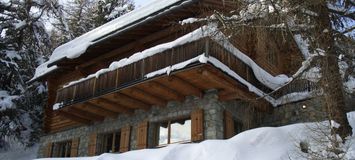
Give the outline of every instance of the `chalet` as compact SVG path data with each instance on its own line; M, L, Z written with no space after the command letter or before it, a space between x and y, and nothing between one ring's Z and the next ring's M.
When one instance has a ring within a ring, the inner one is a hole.
M227 10L234 6L220 0L156 0L152 4L133 11L93 30L59 47L54 51L49 60L37 68L35 76L31 81L46 81L48 85L48 104L45 108L44 127L45 132L40 141L39 157L64 157L91 156L111 152L125 152L138 149L162 147L174 143L191 143L209 139L220 139L229 138L247 129L263 126L275 126L304 121L312 121L318 118L310 110L320 110L319 99L310 97L315 85L311 82L306 80L292 80L291 76L301 65L302 56L291 38L282 36L267 30L241 32L229 37L212 24L190 23L193 17L207 17L215 10Z

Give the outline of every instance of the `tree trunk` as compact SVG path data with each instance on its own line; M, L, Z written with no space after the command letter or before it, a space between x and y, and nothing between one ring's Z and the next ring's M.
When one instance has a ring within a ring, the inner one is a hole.
M321 83L321 87L323 90L328 117L331 120L333 120L340 124L340 128L333 130L343 138L351 134L351 129L348 122L347 117L345 110L345 102L344 98L343 85L341 75L339 71L338 60L335 47L335 43L332 31L331 21L329 17L329 13L327 9L326 2L324 2L323 5L319 6L319 19L318 23L316 27L317 32L316 33L319 37L315 40L319 46L321 48L325 51L325 55L321 57L321 70L322 76Z

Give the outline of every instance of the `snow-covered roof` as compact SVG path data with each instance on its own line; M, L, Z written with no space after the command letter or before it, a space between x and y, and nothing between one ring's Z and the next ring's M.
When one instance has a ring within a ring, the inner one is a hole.
M148 19L152 18L152 16L158 13L168 11L176 7L192 1L193 0L155 0L150 3L144 7L134 10L103 25L97 28L78 37L71 41L60 46L54 50L48 61L39 66L36 70L34 77L29 81L33 81L59 68L55 65L48 68L48 65L65 58L74 59L85 53L89 46L90 46L105 38L106 37L121 31L134 25L139 22L143 22Z

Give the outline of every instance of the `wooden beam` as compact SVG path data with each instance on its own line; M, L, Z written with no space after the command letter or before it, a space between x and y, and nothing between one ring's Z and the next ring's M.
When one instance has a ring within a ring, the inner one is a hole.
M131 87L126 89L125 89L121 91L122 93L131 97L135 97L135 98L147 103L154 105L162 106L166 106L167 102L166 101L151 94L147 92L141 90L135 87Z
M182 101L184 100L184 96L169 88L159 83L154 81L149 81L151 82L145 83L141 85L140 86L144 88L146 91L149 90L153 91L153 93L157 93L165 99L170 100Z
M172 76L174 75L163 78L161 78L157 80L158 82L164 84L162 85L168 86L168 87L183 93L183 94L187 95L191 95L191 94L198 97L202 97L203 93L200 89L188 82L176 76Z
M77 116L71 113L61 110L57 110L57 113L60 114L60 115L70 119L79 123L84 124L90 124L91 122L91 120L85 119Z
M99 106L89 102L87 102L82 104L81 103L80 108L81 108L86 110L90 112L100 114L102 116L115 117L119 114L116 112L114 112L103 108Z
M130 108L137 108L141 109L148 110L150 109L150 105L144 103L136 99L130 97L126 95L122 94L118 92L111 94L106 97L110 97L110 100L112 100L124 106L128 106Z
M96 105L100 106L105 109L114 111L114 112L130 114L133 114L133 110L129 109L109 100L108 100L104 98L99 98L97 99L91 100L90 102Z
M223 87L225 90L229 90L232 91L235 87L235 86L227 81L221 77L218 76L214 74L209 71L205 70L203 70L201 74L203 77L211 81L219 86Z
M73 106L69 106L71 107L66 107L68 108L67 111L74 114L75 115L79 116L80 117L95 121L102 121L104 120L104 116L98 115L97 113L93 113L86 111L82 109L76 108Z
M224 101L232 100L237 99L241 99L246 100L251 98L247 96L246 97L245 93L244 93L240 91L238 92L239 91L233 92L227 91L223 90L225 91L221 91L218 93L219 99L219 100Z

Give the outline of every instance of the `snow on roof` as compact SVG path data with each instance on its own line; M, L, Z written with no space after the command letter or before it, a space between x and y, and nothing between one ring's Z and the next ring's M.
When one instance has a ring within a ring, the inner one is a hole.
M180 2L189 2L192 0L154 0L149 4L145 6L130 12L109 22L78 37L71 41L60 46L54 50L48 61L39 66L36 70L34 77L29 81L32 81L53 71L57 69L57 66L53 66L48 69L48 64L50 64L64 58L74 59L86 52L87 48L91 45L96 43L100 39L111 34L112 33L117 31L128 27L134 23L139 21L143 21L150 18L155 13L163 11L164 9L169 10L174 7L174 5Z

